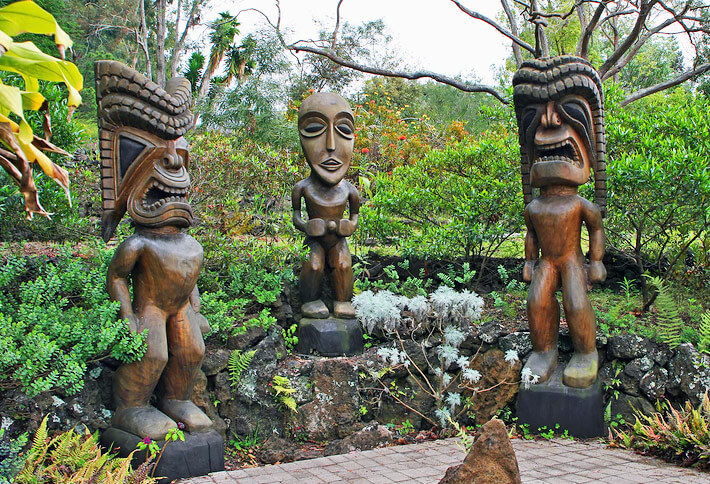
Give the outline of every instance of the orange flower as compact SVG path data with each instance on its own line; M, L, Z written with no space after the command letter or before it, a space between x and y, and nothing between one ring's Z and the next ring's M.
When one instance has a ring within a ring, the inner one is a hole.
M361 151L363 154L367 154L371 151L367 148L362 148Z
M407 139L405 135L400 135L398 138L398 140L403 141Z

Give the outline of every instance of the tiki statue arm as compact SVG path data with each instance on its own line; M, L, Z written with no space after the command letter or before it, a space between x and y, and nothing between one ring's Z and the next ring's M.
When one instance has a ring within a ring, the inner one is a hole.
M342 219L339 221L336 233L340 236L347 237L353 234L357 227L359 218L360 199L359 194L354 186L349 185L349 212L350 214L349 219Z
M539 256L539 245L537 235L529 215L529 207L526 207L525 212L525 222L527 230L525 238L525 257L526 261L523 270L523 280L528 283L531 283L534 268Z
M128 283L128 279L143 249L143 244L139 237L132 236L119 245L114 255L108 268L107 277L107 290L111 299L120 303L119 318L128 320L130 330L134 332L138 330L138 318L134 315Z
M582 215L589 235L589 255L590 261L588 269L588 277L590 282L603 282L606 278L606 270L602 262L604 251L604 235L601 214L598 206L584 199Z
M301 200L303 196L304 184L308 182L308 178L296 184L292 192L292 205L293 215L292 219L295 227L308 235L315 237L325 235L326 231L325 221L320 218L315 218L311 219L306 222L303 218L301 208Z

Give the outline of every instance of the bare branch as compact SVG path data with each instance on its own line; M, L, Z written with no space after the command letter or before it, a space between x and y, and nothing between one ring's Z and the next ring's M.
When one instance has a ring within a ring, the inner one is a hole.
M685 72L678 76L672 79L638 91L625 98L621 104L622 107L649 95L675 86L704 73L710 71L710 62L702 64L695 68Z
M587 60L589 56L589 44L594 30L597 26L600 18L606 8L607 3L611 0L603 0L597 7L592 17L584 28L577 47L577 55Z
M451 0L459 9L471 17L482 21L489 24L505 36L511 39L516 44L534 54L535 52L535 48L515 35L493 20L476 12L472 11L461 4L460 0Z
M645 24L645 22L658 0L641 0L639 15L631 31L626 38L607 59L598 70L600 76L604 78L605 75L629 49L636 41L641 31Z
M502 5L510 24L512 34L517 37L519 36L517 24L514 13L510 7L507 0L501 0ZM523 61L522 53L519 45L512 41L512 48L517 67L520 67Z
M409 79L411 80L423 78L430 78L438 82L449 85L465 92L484 92L493 96L502 103L509 104L510 101L495 89L489 86L478 84L471 84L459 81L450 77L429 71L421 71L411 72L396 71L374 67L366 66L342 58L328 50L306 45L290 45L286 48L297 52L301 51L316 54L327 58L340 66L349 68L360 72L387 77L393 77Z
M340 8L344 0L339 0L336 9L336 21L332 36L330 49L334 50L337 43L337 39L340 26Z

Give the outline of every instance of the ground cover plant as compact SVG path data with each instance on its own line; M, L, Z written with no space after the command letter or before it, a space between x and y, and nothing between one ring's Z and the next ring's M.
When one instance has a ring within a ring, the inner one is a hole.
M635 423L627 430L611 429L609 437L612 446L636 450L651 455L655 455L672 462L676 462L684 466L694 465L705 470L710 469L710 402L707 391L698 408L693 407L689 401L681 408L675 408L667 402L658 402L657 407L657 414L647 415L637 412Z

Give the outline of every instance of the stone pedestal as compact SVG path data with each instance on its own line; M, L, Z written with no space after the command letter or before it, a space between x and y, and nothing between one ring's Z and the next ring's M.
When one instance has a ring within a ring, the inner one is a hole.
M221 436L214 430L209 432L199 433L185 433L185 441L171 441L166 448L152 475L163 477L159 482L164 483L171 482L176 479L201 476L213 472L224 470L224 442ZM109 428L101 434L100 442L103 447L118 450L119 457L127 457L142 439L135 435L116 428ZM135 469L146 460L146 450L135 452L133 459L133 468ZM162 448L165 441L161 441L157 444Z
M565 386L562 382L563 368L561 364L547 382L527 386L521 384L517 399L516 411L519 425L527 424L531 433L540 433L540 428L554 429L558 423L560 428L556 432L562 433L566 429L570 436L581 438L601 437L605 435L605 428L603 418L603 394L601 382L599 378L590 387L582 389Z
M363 347L362 331L359 322L355 319L342 319L334 318L320 319L302 318L299 324L297 336L299 340L296 348L299 353L306 353L315 352L324 356L348 356L362 353Z

